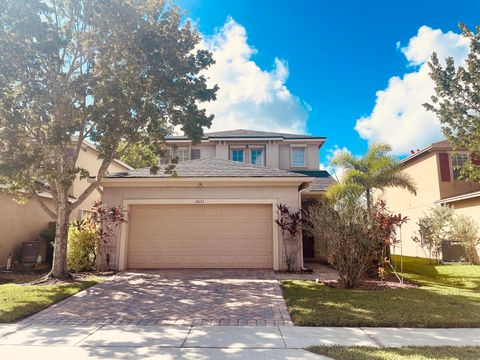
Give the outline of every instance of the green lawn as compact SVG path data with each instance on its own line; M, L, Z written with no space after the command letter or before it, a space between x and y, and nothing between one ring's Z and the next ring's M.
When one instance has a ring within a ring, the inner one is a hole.
M59 284L49 285L25 285L17 283L12 283L0 284L0 323L5 322L11 322L33 314L65 298L73 295L104 280L100 277L92 276L85 280Z
M420 285L416 288L373 290L356 290L336 289L309 281L286 281L282 283L283 293L295 324L302 326L380 326L419 327L480 327L480 266L466 265L434 265L423 259L404 258L404 270L403 277Z
M338 360L425 360L429 359L446 360L476 360L480 359L480 347L412 347L390 348L358 347L322 346L314 346L306 349L314 353L326 356Z

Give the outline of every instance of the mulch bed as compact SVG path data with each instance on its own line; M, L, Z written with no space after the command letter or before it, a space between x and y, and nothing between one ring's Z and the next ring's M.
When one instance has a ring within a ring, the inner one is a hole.
M395 289L416 288L419 286L404 279L402 284L394 275L389 275L385 280L375 279L362 279L357 285L354 289L363 290L376 290ZM327 280L320 282L325 285L332 288L345 288L339 280Z
M114 275L116 273L114 271L102 272L93 272L71 273L69 278L61 279L56 279L52 278L44 281L40 281L46 274L47 276L48 271L43 270L41 271L0 271L0 284L14 283L21 285L58 285L75 283L75 282L88 280L88 276L99 276L106 277Z

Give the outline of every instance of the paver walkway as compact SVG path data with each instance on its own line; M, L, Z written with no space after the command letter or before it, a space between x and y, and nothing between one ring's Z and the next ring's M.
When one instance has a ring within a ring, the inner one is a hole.
M24 323L93 325L98 324L179 325L292 325L279 285L274 273L268 270L233 270L217 269L200 270L163 270L121 273L107 281L90 288L22 321Z
M329 345L393 347L413 345L436 346L440 345L459 346L480 346L480 329L424 329L392 328L331 328L327 327L259 326L200 326L114 325L81 326L75 325L52 325L0 324L0 358L16 359L31 358L33 353L37 359L109 359L205 359L313 359L327 359L302 350L311 345Z

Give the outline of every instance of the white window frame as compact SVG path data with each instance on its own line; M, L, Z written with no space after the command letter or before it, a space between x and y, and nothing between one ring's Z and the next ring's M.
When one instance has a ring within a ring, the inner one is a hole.
M178 147L176 151L176 157L177 157L179 162L186 161L190 160L190 148L188 147ZM180 151L184 152L183 153L183 156L180 156Z
M264 147L256 146L252 146L254 147L249 147L249 163L259 166L265 166L265 149ZM261 158L261 163L259 164L255 164L253 161L252 156L252 152L255 151L260 151L261 153L260 160Z
M292 168L306 168L307 166L307 146L305 145L298 145L292 146L291 144L290 149L290 164ZM297 149L303 149L304 153L304 158L303 165L295 165L293 159L293 151Z
M242 154L243 161L242 159L241 163L245 163L246 157L246 147L230 147L229 152L230 160L238 162L240 162L233 159L233 152L236 151L242 151L243 155Z
M463 180L458 178L460 177L455 177L455 170L454 159L456 156L460 156L466 159L464 160L468 162L469 156L467 152L457 152L455 153L451 153L449 157L450 162L451 178L454 181L461 181Z
M81 208L77 211L79 211L79 216L78 220L80 221L86 218L88 216L86 215L91 215L94 219L97 215L98 214L94 211L89 209L83 209Z
M194 151L198 151L199 156L198 159L201 159L201 149L199 148L193 148L191 149L190 150L190 160L193 160L193 156L192 155Z

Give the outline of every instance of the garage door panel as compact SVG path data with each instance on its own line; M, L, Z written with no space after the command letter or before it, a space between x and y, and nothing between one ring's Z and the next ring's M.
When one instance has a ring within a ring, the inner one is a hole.
M245 205L136 205L131 207L129 217L129 238L128 243L127 266L131 268L165 268L186 267L199 268L203 267L272 268L273 248L272 229L273 225L272 214L272 205Z

